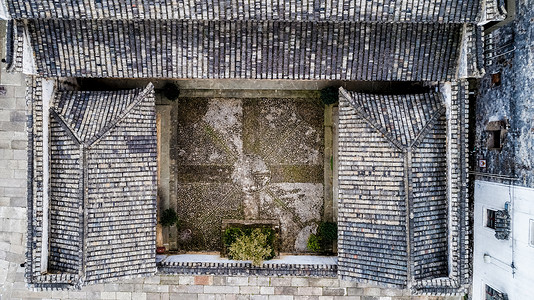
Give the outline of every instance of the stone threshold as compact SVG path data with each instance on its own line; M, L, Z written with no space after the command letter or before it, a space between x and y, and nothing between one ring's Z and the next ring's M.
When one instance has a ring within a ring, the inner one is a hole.
M222 258L218 255L200 254L182 254L180 255L157 255L157 265L159 273L168 274L203 275L240 275L247 276L251 275L264 276L297 276L320 277L337 277L337 256L288 255L282 255L278 258L267 261L260 267L253 266L250 261L239 261Z

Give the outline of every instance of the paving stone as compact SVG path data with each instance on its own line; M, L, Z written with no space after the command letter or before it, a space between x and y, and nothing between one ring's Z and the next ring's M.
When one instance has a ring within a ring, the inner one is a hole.
M407 296L409 295L405 295L410 291L405 290L395 289L381 289L381 295L384 296L394 297L403 296Z
M322 288L318 287L297 287L297 294L300 295L318 295L316 296L322 295Z
M147 294L145 293L139 293L135 292L131 294L132 300L146 300L147 298Z
M310 278L309 280L309 284L310 286L323 287L335 287L339 286L339 281L338 279L328 278Z
M21 122L25 124L26 120L27 122L27 117L25 112L23 111L11 111L10 114L10 122Z
M75 291L69 291L68 295L69 299L86 299L87 297L87 293L83 292Z
M239 293L242 294L259 294L260 292L260 287L256 286L241 286L240 289Z
M264 277L252 276L254 277L249 277L249 285L264 286L270 286L271 284L271 278L269 277Z
M194 279L194 284L199 285L209 285L213 284L213 276L195 276Z
M195 284L195 277L193 276L181 275L183 276L179 276L179 284L182 285L190 285Z
M26 124L22 122L12 122L0 121L0 130L17 132L21 132L25 131L26 127ZM17 148L15 149L19 149L21 148Z
M0 157L6 160L10 160L13 159L14 154L14 150L10 149L0 149Z
M131 299L132 295L132 293L130 292L116 292L116 299L119 300L127 300Z
M291 278L291 286L307 286L309 285L309 281L308 278L300 277L295 277Z
M274 289L274 294L277 295L296 295L298 290L297 291L297 287L281 286L275 286Z
M160 276L152 276L148 277L145 277L144 279L144 283L147 284L160 284L161 279Z
M4 140L0 140L0 149L11 149L11 142L9 141Z
M212 298L208 298L213 295L206 295L200 294L202 295L192 294L187 294L171 293L169 297L170 297L170 299L188 300L207 299L215 299L214 297Z
M347 290L347 295L351 296L360 295L364 295L364 290L363 288L349 287L345 289Z
M147 293L147 300L161 300L160 298L160 294L158 293ZM178 299L180 298L175 298Z
M170 292L173 293L187 294L194 293L203 293L204 291L204 286L200 285L173 285L175 286L170 286Z
M27 150L23 149L25 150L13 150L13 159L18 160L22 160L26 161L28 156L27 156L28 154ZM26 174L26 170L22 170L24 171L24 174Z
M344 288L330 288L324 287L323 290L323 294L321 295L328 296L341 296L345 295L346 291L346 289Z
M141 289L145 292L157 292L162 293L169 292L169 286L167 285L148 284L143 284L143 289Z
M380 296L381 294L381 289L377 288L365 288L364 291L364 295L367 296Z
M272 287L273 286L290 286L291 284L291 278L289 277L273 277L271 280Z
M179 284L181 276L175 275L170 275L172 276L166 275L168 276L160 276L160 283L162 284L175 285ZM193 277L192 276L191 279L191 285L194 281ZM183 284L185 284L184 282Z
M270 295L274 294L274 287L260 286L260 294L265 295Z
M291 295L269 295L269 300L292 300L295 298Z
M237 286L211 286L207 285L205 286L204 287L204 293L223 294L235 294L239 293L239 287Z
M238 277L228 276L230 277L226 277L226 284L233 286L243 286L248 285L249 281L248 277Z
M213 285L225 285L227 284L227 280L225 276L214 276L213 279ZM248 283L248 278L247 280L247 285Z

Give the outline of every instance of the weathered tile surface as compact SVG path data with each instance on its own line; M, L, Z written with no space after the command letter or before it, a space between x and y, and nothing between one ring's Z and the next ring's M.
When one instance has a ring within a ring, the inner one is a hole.
M350 92L341 89L339 153L340 157L340 189L339 218L340 234L339 273L343 277L400 286L404 286L409 282L448 277L448 232L458 233L458 227L448 226L447 179L447 160L446 139L447 127L444 104L440 94L434 93L411 95L375 95ZM458 287L452 282L443 282L442 289Z
M380 22L440 22L473 23L477 21L481 0L435 0L429 1L415 0L403 1L381 0L370 1L360 0L353 1L347 0L297 0L275 1L249 0L219 0L215 1L201 0L188 0L184 1L172 0L151 1L147 0L133 2L124 0L80 1L68 0L60 2L50 0L40 1L34 0L22 1L8 0L8 7L11 14L14 18L73 19L173 19L196 20L269 20L312 21L357 21ZM491 14L499 13L497 0L484 0L491 9Z
M85 77L172 78L224 78L330 80L395 80L414 81L421 80L438 81L454 79L456 75L462 24L412 23L360 23L261 21L200 21L154 20L27 20L38 73L45 76Z
M56 92L50 113L51 132L50 137L50 204L49 208L50 222L50 255L49 268L54 274L40 275L39 269L42 225L40 218L29 214L29 253L27 269L28 282L37 287L45 288L51 285L78 285L87 282L101 282L115 277L149 275L156 271L155 265L156 155L156 141L153 87L149 85L146 89L111 92L83 92L61 91ZM37 193L29 198L29 206L38 211L42 211L41 179L37 181ZM29 80L31 87L28 94L37 106L40 102L40 81L34 78ZM43 145L37 142L28 151L39 162L42 156L37 153ZM37 165L30 173L37 178L42 178L43 166ZM34 119L41 122L41 107L34 109ZM40 132L39 123L33 123L31 129ZM30 139L38 139L40 135L31 133Z

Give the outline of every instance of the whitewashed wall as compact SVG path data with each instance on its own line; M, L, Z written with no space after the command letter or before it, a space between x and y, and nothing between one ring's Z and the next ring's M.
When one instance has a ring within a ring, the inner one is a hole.
M506 293L510 300L534 299L534 247L529 245L529 220L534 220L534 189L477 180L475 184L474 253L473 300L484 299L485 283L499 291ZM510 213L512 220L512 230L510 239L505 241L497 240L494 236L494 231L486 227L485 212L487 208L497 210L503 209L506 202L510 202ZM484 262L484 254L489 254L492 262ZM513 262L515 269L511 267Z

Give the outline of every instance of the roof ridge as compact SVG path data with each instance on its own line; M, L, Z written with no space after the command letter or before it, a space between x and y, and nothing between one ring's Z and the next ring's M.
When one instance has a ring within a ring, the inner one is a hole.
M97 95L92 99L90 91L58 91L55 96L55 107L50 107L50 113L66 131L78 145L82 144L86 147L90 147L126 117L128 113L152 92L154 88L151 82L144 88L140 88L131 90L109 91L92 91ZM91 112L96 109L101 107L101 103L83 103L83 101L88 102L103 101L101 98L110 99L109 109L102 109L100 115L95 116ZM104 126L100 127L93 124L96 122ZM128 101L127 105L124 108L124 101ZM70 105L78 101L78 105Z
M154 87L150 81L147 86L142 90L140 92L132 102L117 116L116 116L114 120L110 121L108 126L105 126L90 139L85 142L85 147L89 147L95 143L99 140L108 132L123 120L133 108L137 106L141 102L145 99L148 94L153 91Z
M381 133L394 147L404 151L409 148L417 147L428 133L439 118L445 111L442 98L440 94L435 92L431 92L416 94L394 95L364 93L358 92L350 92L340 87L340 92L348 101L358 115L360 117L374 129ZM380 112L375 115L386 116L388 119L375 119L373 116L375 111ZM398 102L402 102L403 107L399 107Z

